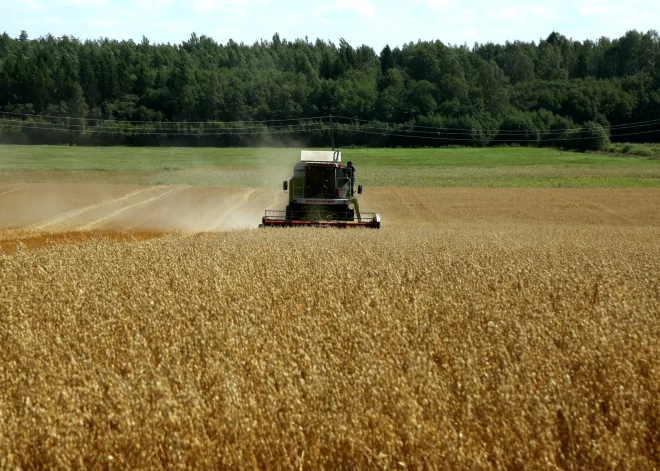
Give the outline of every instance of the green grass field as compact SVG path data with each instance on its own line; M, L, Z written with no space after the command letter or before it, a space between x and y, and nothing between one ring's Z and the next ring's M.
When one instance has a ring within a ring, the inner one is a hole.
M626 155L631 155L645 157L652 157L657 159L660 158L660 144L652 143L613 143L606 147L607 152L615 154Z
M527 148L443 148L435 149L343 149L343 161L352 160L358 169L358 178L362 184L373 186L420 186L521 187L660 187L660 160L568 152L551 149ZM299 149L239 148L151 148L36 146L0 146L0 177L2 181L105 181L146 184L186 184L198 186L259 187L278 186L290 173L292 167L299 158Z

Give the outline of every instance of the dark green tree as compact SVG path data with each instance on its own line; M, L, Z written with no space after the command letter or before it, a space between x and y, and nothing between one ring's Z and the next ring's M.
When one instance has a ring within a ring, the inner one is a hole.
M490 62L482 61L479 66L477 83L481 92L481 96L486 110L493 115L499 115L503 113L509 104L508 99L508 80L502 71L492 59Z
M522 49L521 47L511 47L498 58L497 63L512 84L533 80L535 78L534 69L534 63Z
M384 76L387 72L387 71L391 69L395 66L394 57L390 48L389 45L386 45L381 52L380 57L380 61L381 71Z
M223 45L204 35L191 34L188 40L176 45L151 43L146 37L139 42L104 39L81 41L71 36L30 38L24 31L15 39L5 33L0 36L0 111L19 114L0 116L0 124L10 122L14 131L2 134L5 143L10 135L14 142L30 142L117 145L158 145L169 142L190 145L245 145L266 143L272 136L242 134L231 136L196 136L214 125L206 121L270 121L274 127L283 120L332 114L354 119L353 124L341 123L346 144L417 145L441 144L486 145L494 141L494 128L512 144L511 134L522 134L524 144L539 142L534 131L540 132L542 145L566 145L567 133L577 126L618 125L653 120L660 116L660 42L657 31L640 32L632 30L620 38L574 41L554 31L543 41L453 47L438 41L419 41L391 49L388 45L378 54L368 45L353 46L343 39L336 45L329 41L301 39L289 41L279 35L247 45L230 40ZM373 119L387 121L389 128L407 134L414 124L463 128L469 131L467 141L458 134L436 141L348 132L358 121ZM316 133L290 134L296 141L325 146L328 134L323 127ZM30 132L20 129L22 124L36 121L43 125L69 126L70 132ZM660 139L653 133L617 137L616 131L611 139ZM67 118L85 118L86 132L78 132ZM164 127L167 131L155 137L142 134ZM649 127L639 126L630 131L649 131ZM114 127L121 131L109 134L104 131ZM169 130L180 133L179 138L169 134Z

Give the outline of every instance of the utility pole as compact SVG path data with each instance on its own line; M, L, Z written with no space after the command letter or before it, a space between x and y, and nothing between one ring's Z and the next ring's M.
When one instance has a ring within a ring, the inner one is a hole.
M332 115L330 115L331 133L331 139L332 147L333 153L335 149L334 140L334 128L333 119Z

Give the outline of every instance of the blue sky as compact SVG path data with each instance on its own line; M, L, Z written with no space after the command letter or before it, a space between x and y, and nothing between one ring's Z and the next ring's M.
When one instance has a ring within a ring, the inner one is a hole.
M482 0L402 0L395 1L361 0L291 1L257 0L0 0L0 30L15 38L25 29L31 38L51 33L56 36L67 34L83 39L103 37L140 40L144 35L152 41L177 43L188 39L193 31L200 35L205 34L224 44L229 39L250 44L261 39L271 39L275 32L290 40L307 36L311 41L319 38L336 42L342 37L355 46L366 44L379 51L388 43L393 47L412 41L439 39L446 43L471 45L475 42L504 42L508 40L537 40L555 30L577 40L619 37L632 28L643 32L660 26L660 0L584 0L544 2L526 1L499 2Z

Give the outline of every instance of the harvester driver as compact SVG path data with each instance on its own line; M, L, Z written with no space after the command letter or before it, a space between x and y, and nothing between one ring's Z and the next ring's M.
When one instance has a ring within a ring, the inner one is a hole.
M354 191L356 176L356 167L352 164L352 160L347 162L347 167L350 171L351 183L351 196L354 196Z

